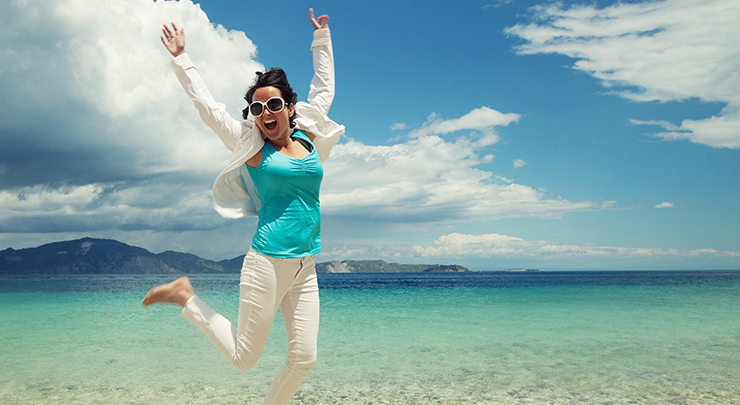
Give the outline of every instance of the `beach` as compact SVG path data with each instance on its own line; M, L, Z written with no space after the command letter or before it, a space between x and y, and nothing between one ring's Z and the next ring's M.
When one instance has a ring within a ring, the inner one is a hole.
M418 275L322 275L319 361L290 403L311 404L729 404L740 402L740 313L740 272L701 273L661 283L660 272L590 278L572 272L561 276L530 274L512 276ZM285 336L281 319L277 319L265 352L255 368L245 373L233 370L197 329L182 318L176 306L162 305L142 309L140 302L147 287L166 276L55 277L4 278L0 295L0 348L0 404L259 404L270 381L285 360ZM236 319L237 303L236 276L192 276L198 295L230 319Z

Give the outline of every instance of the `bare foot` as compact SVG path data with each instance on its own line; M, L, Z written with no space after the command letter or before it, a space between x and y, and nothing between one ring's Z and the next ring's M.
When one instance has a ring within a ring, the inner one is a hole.
M184 307L188 300L194 295L194 291L188 278L189 277L182 277L170 283L158 286L151 289L147 294L141 303L146 307L155 303L172 303Z

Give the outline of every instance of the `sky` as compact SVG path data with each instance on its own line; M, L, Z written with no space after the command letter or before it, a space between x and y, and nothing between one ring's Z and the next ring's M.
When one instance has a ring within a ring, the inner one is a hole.
M203 123L168 65L171 58L159 39L162 24L172 22L185 29L186 49L216 99L236 118L245 106L243 95L259 70L283 67L301 100L305 100L312 74L310 6L329 17L335 57L336 95L329 116L347 131L324 165L322 192L322 248L316 261L378 259L400 263L458 264L477 271L535 267L544 270L619 270L740 269L740 24L740 2L733 0L598 1L496 0L381 1L293 0L280 1L10 0L0 4L0 249L18 249L85 237L114 239L158 253L170 250L192 253L211 260L231 259L247 252L257 219L222 219L210 205L210 188L230 153Z

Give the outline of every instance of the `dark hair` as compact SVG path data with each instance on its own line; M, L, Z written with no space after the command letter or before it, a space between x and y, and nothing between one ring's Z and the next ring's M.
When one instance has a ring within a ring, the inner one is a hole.
M295 104L297 101L297 95L293 90L288 81L287 76L283 70L278 68L272 68L266 72L256 72L257 77L253 86L249 88L244 98L251 105L253 96L256 90L263 87L276 87L280 92L282 97L287 104ZM243 110L243 118L247 120L249 112L249 106ZM294 128L294 116L290 116L290 126Z

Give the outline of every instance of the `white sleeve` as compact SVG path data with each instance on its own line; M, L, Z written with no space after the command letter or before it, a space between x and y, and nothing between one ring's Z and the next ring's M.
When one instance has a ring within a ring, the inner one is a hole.
M233 119L227 112L224 104L216 102L198 73L193 63L186 52L172 59L171 65L176 74L178 79L199 112L201 118L206 125L217 134L224 144L229 150L233 150L242 133L247 131L252 128L253 124L251 121L241 121Z
M321 161L326 161L332 148L339 141L341 134L345 132L345 127L329 119L328 115L335 93L335 82L333 52L329 28L323 28L314 31L314 38L311 47L313 53L314 71L314 76L311 82L308 98L308 103L300 102L296 103L296 128L315 135L314 141Z
M314 76L311 82L308 97L308 103L315 107L324 115L328 115L335 93L335 81L333 52L330 32L328 28L323 28L314 31L314 39L311 45L311 49L313 53Z

